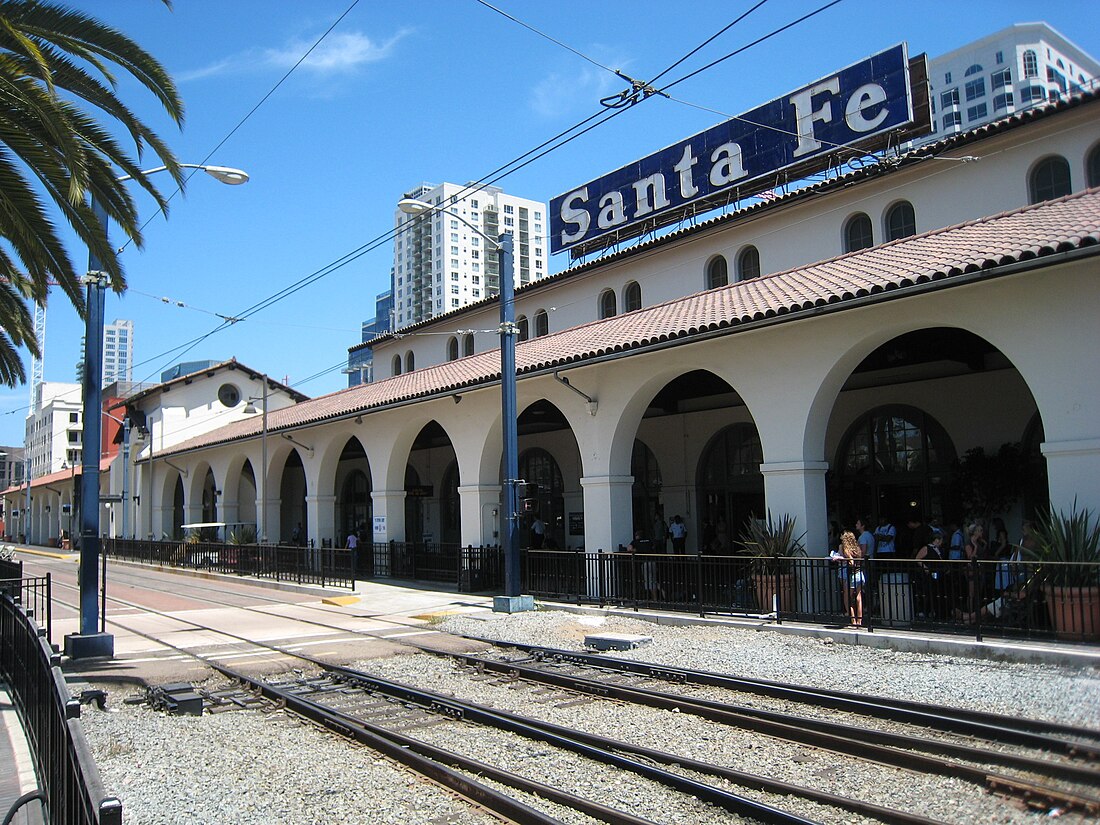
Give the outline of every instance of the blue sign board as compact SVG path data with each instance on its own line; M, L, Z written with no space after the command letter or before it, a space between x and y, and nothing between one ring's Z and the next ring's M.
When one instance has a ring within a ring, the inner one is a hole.
M772 185L777 172L797 167L801 174L822 166L839 151L853 147L865 148L887 133L911 123L914 119L908 55L905 44L898 45L576 188L551 200L551 253L577 247L589 249L643 233L728 201L735 190L743 197L753 194L751 185Z

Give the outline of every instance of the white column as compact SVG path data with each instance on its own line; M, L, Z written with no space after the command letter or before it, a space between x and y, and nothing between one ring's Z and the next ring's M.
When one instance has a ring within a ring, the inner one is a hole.
M376 520L380 517L385 518L385 534L375 534L372 539L376 542L397 541L405 541L405 512L404 505L406 494L404 489L397 490L378 490L372 491L373 514Z
M827 462L787 461L781 462L762 463L761 469L764 479L766 506L774 518L780 519L785 513L795 518L796 535L806 533L802 541L809 556L827 556L828 521L826 507L825 474L829 466Z
M584 495L585 550L589 552L603 551L614 552L620 544L628 544L633 537L632 494L633 476L583 476L580 480Z
M1054 512L1062 511L1068 515L1075 506L1080 510L1087 509L1100 510L1100 439L1083 439L1042 443L1040 450L1046 459L1050 500Z
M487 545L500 543L500 527L499 514L501 503L501 485L459 485L458 490L460 496L461 534L460 540L463 545Z
M337 538L335 534L334 506L336 499L336 495L307 495L305 499L308 530L308 539L312 539L316 548L322 548L324 539L331 539L335 542ZM334 547L339 545L334 543Z

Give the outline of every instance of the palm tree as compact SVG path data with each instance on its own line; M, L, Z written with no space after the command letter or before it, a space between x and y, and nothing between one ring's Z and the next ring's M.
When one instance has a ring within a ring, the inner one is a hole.
M56 283L83 317L84 309L79 270L60 239L54 216L58 211L86 247L102 262L102 269L116 293L126 289L122 266L92 205L93 199L139 249L143 243L136 205L119 177L129 175L167 211L167 199L141 174L138 162L145 149L151 149L181 187L184 179L172 151L115 95L115 71L122 69L156 97L174 123L182 124L183 106L171 78L157 60L121 32L49 0L0 0L0 383L12 386L26 379L19 346L38 356L28 301L46 304L51 283ZM121 125L134 145L128 150L110 131Z

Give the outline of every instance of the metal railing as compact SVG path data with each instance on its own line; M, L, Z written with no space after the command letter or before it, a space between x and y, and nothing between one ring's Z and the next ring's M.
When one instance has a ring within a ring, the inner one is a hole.
M354 550L261 544L239 545L211 542L164 541L108 539L104 541L105 554L111 558L148 564L229 574L332 587L355 588Z
M524 593L553 600L712 614L760 616L842 626L857 617L864 628L914 629L956 634L1059 639L1082 642L1100 640L1100 564L1033 563L1007 560L938 561L926 565L910 560L866 560L862 565L861 605L856 612L856 591L848 586L845 569L826 558L758 558L742 556L650 555L574 551L524 550L522 564Z
M0 675L9 685L15 707L24 728L40 785L39 793L24 795L15 806L27 803L37 795L45 809L45 820L52 825L121 825L122 805L118 799L105 793L94 759L79 722L80 702L70 696L60 665L60 657L45 638L45 631L10 594L0 594Z
M462 592L486 592L498 589L503 585L503 555L500 546L463 546L456 543L392 542L367 544L367 551L360 553L359 573L361 578L389 578L414 581L421 581L452 585Z
M22 607L28 616L40 623L44 621L44 629L47 642L52 643L52 598L51 576L48 572L44 577L30 578L22 578L21 562L17 562L20 570L14 571L6 565L0 563L0 596L8 595L18 605Z

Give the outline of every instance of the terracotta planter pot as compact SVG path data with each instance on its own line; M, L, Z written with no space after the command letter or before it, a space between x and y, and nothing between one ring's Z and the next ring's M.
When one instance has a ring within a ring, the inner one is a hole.
M1100 638L1100 586L1082 587L1068 587L1048 586L1044 588L1047 607L1051 623L1060 638L1083 640L1094 640Z

